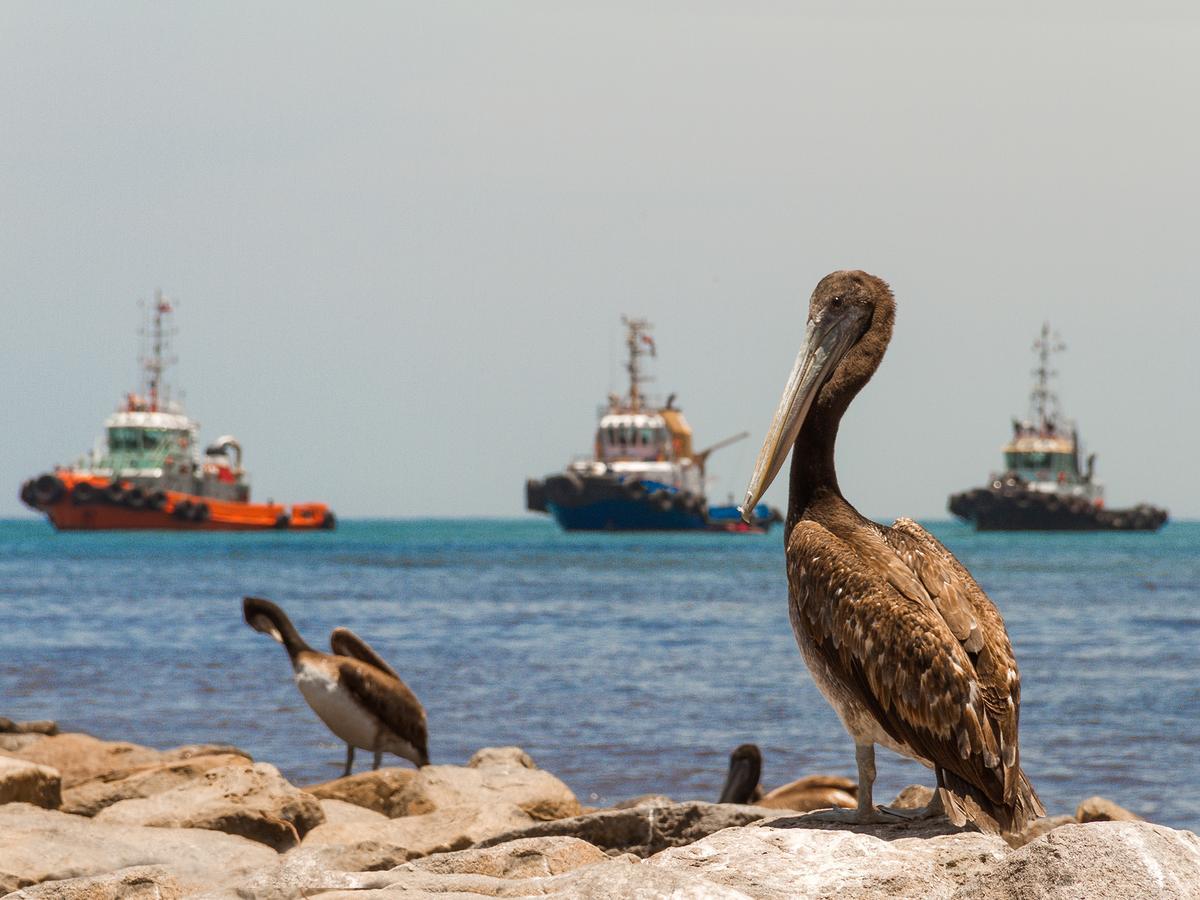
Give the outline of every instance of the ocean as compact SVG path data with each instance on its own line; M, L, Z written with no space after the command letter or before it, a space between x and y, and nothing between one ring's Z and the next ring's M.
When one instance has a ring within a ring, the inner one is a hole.
M463 764L479 746L518 745L570 785L584 804L605 805L643 793L716 800L733 747L751 741L763 748L765 788L814 772L855 776L852 743L809 677L788 626L781 528L765 536L701 534L563 534L545 519L343 521L335 532L239 534L55 533L40 520L0 521L0 716L57 719L62 728L160 747L203 742L233 743L301 785L339 776L345 750L310 711L293 685L285 650L241 621L240 598L253 593L279 602L311 645L325 648L333 626L350 626L388 659L427 707L432 762ZM925 523L970 569L1005 616L1022 672L1021 749L1023 763L1050 813L1072 812L1080 800L1098 793L1157 823L1194 830L1200 822L1200 523L1172 523L1158 534L978 534L957 523ZM876 802L886 802L907 783L933 783L928 769L880 750ZM369 755L360 751L355 771L370 767Z

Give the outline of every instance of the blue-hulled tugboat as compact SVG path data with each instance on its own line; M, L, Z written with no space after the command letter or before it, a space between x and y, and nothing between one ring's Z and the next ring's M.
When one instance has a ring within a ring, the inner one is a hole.
M1014 420L1012 438L1003 448L1005 471L992 474L988 485L949 496L948 510L981 531L1012 531L1019 530L1090 531L1113 530L1156 531L1167 521L1168 511L1145 503L1125 509L1110 509L1105 506L1103 485L1094 478L1095 453L1088 456L1085 465L1081 465L1081 449L1077 429L1060 415L1058 399L1049 386L1051 354L1066 348L1051 332L1047 322L1033 346L1038 361L1027 420Z
M650 403L643 393L642 359L656 352L650 324L644 319L624 318L630 385L627 397L611 396L598 421L593 457L573 461L563 472L526 482L526 505L530 511L550 513L565 530L699 530L761 533L781 517L765 504L758 505L749 524L742 521L735 507L709 507L705 493L705 466L710 453L747 436L745 432L700 451L693 450L693 431L671 395L661 406Z

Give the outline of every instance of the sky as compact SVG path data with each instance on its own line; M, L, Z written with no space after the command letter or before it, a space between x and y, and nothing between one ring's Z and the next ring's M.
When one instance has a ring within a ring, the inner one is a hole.
M712 457L710 497L741 496L803 333L807 299L820 276L839 268L863 268L891 282L898 304L896 333L882 367L848 412L838 444L839 481L846 496L867 516L944 518L947 494L984 483L1030 390L1031 342L1045 319L1064 337L1058 391L1097 460L1112 506L1150 500L1180 518L1198 517L1200 225L1200 8L1186 3L955 4L827 3L42 3L0 3L0 398L0 516L28 515L16 497L21 481L87 451L122 394L138 385L139 305L160 288L178 303L174 381L207 438L239 436L257 499L328 501L342 516L523 516L523 480L548 474L590 448L598 403L621 387L620 315L643 315L655 323L657 391L677 393L701 447L744 429L753 437ZM786 477L767 496L783 505Z

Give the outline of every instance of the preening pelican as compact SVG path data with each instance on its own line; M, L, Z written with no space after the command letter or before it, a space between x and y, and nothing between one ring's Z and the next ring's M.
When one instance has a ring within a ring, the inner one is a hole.
M855 742L859 781L856 809L844 811L846 820L860 823L913 814L909 811L877 810L872 803L876 743L935 769L938 789L923 815L943 811L958 826L970 821L986 831L1015 832L1045 811L1020 765L1018 738L1020 684L1017 665L1000 613L967 571L945 547L914 521L901 518L888 528L863 518L841 495L833 462L838 425L848 405L877 369L891 337L896 305L887 283L862 271L839 271L820 280L811 298L804 340L757 461L742 510L752 511L792 451L790 494L785 534L791 626L814 680Z
M856 806L855 796L857 787L852 780L838 776L818 775L806 776L772 790L764 794L759 784L762 766L762 754L756 744L741 744L731 753L727 777L718 803L750 804L771 808L801 811L835 808L852 808Z
M348 750L344 776L351 773L355 747L374 752L374 768L379 769L383 752L390 752L409 760L419 767L428 764L426 713L415 695L369 645L347 629L335 629L330 638L335 654L326 654L315 650L304 641L282 609L268 599L245 597L243 603L245 621L254 629L267 634L284 646L292 663L296 684L309 705L337 737L346 742Z

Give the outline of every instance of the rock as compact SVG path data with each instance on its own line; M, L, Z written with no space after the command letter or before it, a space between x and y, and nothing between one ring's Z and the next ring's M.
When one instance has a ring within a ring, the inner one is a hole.
M238 836L194 829L175 829L105 824L94 819L22 804L10 804L0 807L0 894L48 881L87 877L135 866L164 865L187 892L233 881L274 863L278 857L272 849Z
M20 722L15 722L9 718L0 716L0 733L54 735L58 733L58 728L56 722L49 720L40 720Z
M962 882L999 860L1009 848L999 838L972 832L937 833L935 829L908 824L847 827L821 823L810 814L761 822L752 826L723 830L688 846L665 850L647 860L644 866L700 876L714 883L765 900L779 900L796 897L853 900L882 897L950 898Z
M474 768L453 766L423 766L396 800L399 815L406 816L425 814L442 808L469 805L487 807L497 803L516 805L535 820L546 821L579 815L581 809L575 796L564 783L549 773L517 763L485 764Z
M332 824L376 824L385 822L389 819L383 814L367 808L339 800L327 799L320 799L319 804L325 815L325 823Z
M44 739L45 735L25 733L0 733L0 753L10 758L32 745Z
M165 866L137 866L97 875L44 882L35 886L22 889L9 896L6 900L180 900L184 895L178 881Z
M747 900L751 895L713 883L687 872L651 868L630 855L611 860L598 849L582 842L565 844L560 837L526 842L514 842L489 850L474 850L459 854L440 854L387 871L350 876L358 890L321 893L322 900L367 900L371 898L394 898L448 896L464 897L492 896L513 897L544 896L556 898L605 897L666 898L713 898L717 900Z
M656 807L673 805L674 801L670 798L664 795L658 794L647 794L634 797L614 804L609 808L614 809L631 809L641 807Z
M377 770L359 773L303 788L305 791L321 799L340 800L373 810L391 818L404 814L398 798L416 775L416 769L393 767L387 767Z
M470 768L479 768L489 766L514 766L532 769L538 768L531 756L522 749L514 746L482 748L475 752L466 765Z
M1177 831L1143 822L1125 821L1062 825L1020 849L1012 851L982 877L974 879L955 896L955 900L998 900L1016 897L1044 900L1102 897L1108 900L1130 900L1155 897L1194 898L1200 893L1200 839L1190 832Z
M535 824L519 830L504 833L480 842L477 847L486 847L521 838L556 836L572 836L609 851L629 852L644 858L667 848L686 845L726 828L743 825L777 814L776 811L749 806L692 801L664 806L646 806L623 809L602 810L591 814Z
M281 851L295 846L308 831L324 821L324 814L317 799L299 790L283 779L275 767L264 763L243 763L208 770L195 779L149 797L123 800L101 810L94 819L108 823L164 827L209 829L250 838Z
M1020 833L1009 835L1002 835L1011 848L1019 848L1058 827L1065 824L1076 824L1076 819L1068 814L1056 816L1039 818L1030 823Z
M888 806L899 809L919 809L925 807L931 800L933 796L933 789L925 785L913 784L901 790Z
M526 813L514 805L500 802L487 807L469 806L449 807L422 815L401 817L369 825L358 823L327 823L314 828L304 839L304 847L352 845L364 841L370 841L399 853L403 851L404 859L412 859L438 853L465 849L494 836L526 828L535 823Z
M1111 821L1143 821L1140 817L1127 810L1110 800L1097 796L1093 796L1082 801L1077 808L1075 815L1075 820L1080 823Z
M49 766L61 772L63 789L67 790L108 773L130 770L143 766L162 763L218 753L233 753L242 757L247 755L229 745L192 745L161 751L131 743L102 741L85 734L65 733L39 739L17 751L5 751L6 755Z
M112 771L78 785L63 792L62 807L64 811L93 817L103 809L120 801L148 797L171 789L194 780L207 771L224 766L244 764L246 759L235 754L220 753L166 762L159 762Z
M555 836L549 837L519 839L492 847L437 854L405 864L394 871L420 871L438 874L473 874L508 879L520 879L551 876L574 870L580 867L609 859L602 849L573 837Z
M276 865L253 873L229 889L202 896L227 900L230 896L258 900L290 900L340 888L356 888L364 881L364 873L393 869L409 858L407 853L369 841L363 841L356 844L343 846L302 846L279 856Z
M58 771L50 767L15 759L0 757L0 805L14 802L27 803L50 809L57 809L61 802L61 779Z

